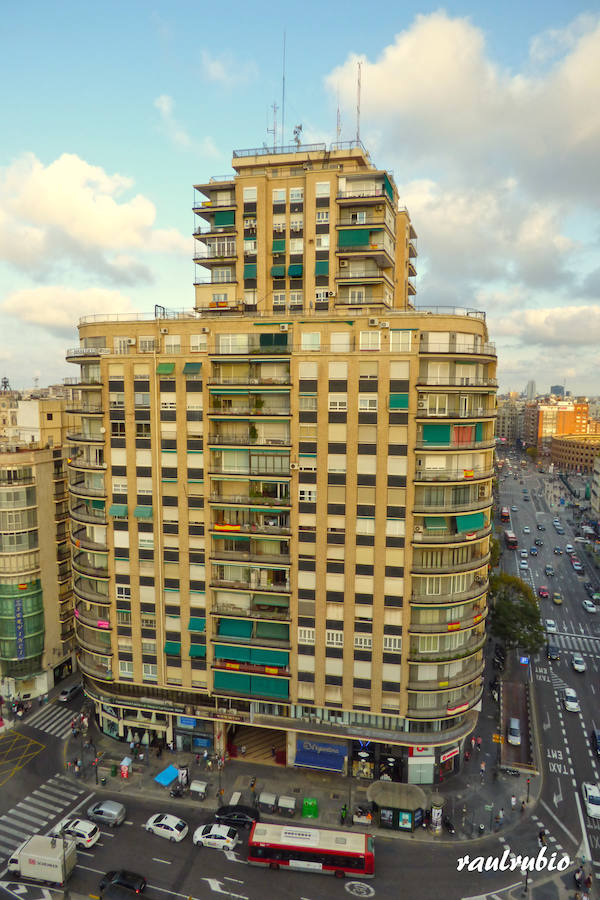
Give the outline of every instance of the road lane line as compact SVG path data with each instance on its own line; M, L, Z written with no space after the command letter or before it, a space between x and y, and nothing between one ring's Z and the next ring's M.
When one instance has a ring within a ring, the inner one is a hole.
M573 834L569 831L563 823L554 813L542 799L539 804L544 807L547 812L554 820L564 831L572 841L575 844L577 844L577 840ZM578 800L577 794L575 794L575 795Z
M157 891L175 897L185 898L183 900L201 900L201 898L192 897L189 893L182 893L174 891L155 885L148 883L146 887L152 891ZM106 873L104 868L99 870L91 867L81 866L78 864L76 868L102 875ZM510 890L518 886L523 885L521 881L502 890ZM0 872L0 880L7 871L6 869L5 869ZM464 900L478 900L477 896L472 898L464 898ZM210 880L205 877L201 877L201 880ZM238 897L241 895L230 895Z
M167 864L172 864L172 861L170 860L166 860L159 858L154 858L153 856L152 860L160 863Z

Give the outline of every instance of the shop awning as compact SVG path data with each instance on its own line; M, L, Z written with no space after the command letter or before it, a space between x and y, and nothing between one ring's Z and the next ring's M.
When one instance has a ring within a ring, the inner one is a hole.
M200 374L202 367L202 362L186 362L183 369L183 374Z
M157 366L156 373L159 375L168 375L173 374L175 367L175 363L160 362Z
M190 647L189 654L190 658L202 658L206 657L206 645L202 644L192 644Z
M485 518L483 511L474 513L458 516L456 518L457 530L461 533L471 531L477 531L484 528Z
M128 506L125 504L112 504L109 509L109 515L117 517L126 517L128 514Z
M181 651L181 642L175 641L166 641L164 647L164 653L167 655L171 655L175 656L180 655Z
M152 518L153 514L153 506L136 506L134 512L134 517L140 519L148 519Z
M204 632L206 627L206 617L190 617L188 626L188 630L191 631Z

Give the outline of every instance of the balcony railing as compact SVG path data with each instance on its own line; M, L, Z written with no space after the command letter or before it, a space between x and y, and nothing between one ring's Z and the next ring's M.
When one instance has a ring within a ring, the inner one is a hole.
M475 638L466 642L459 647L454 647L445 649L441 649L435 652L419 651L418 646L410 647L408 656L410 661L425 663L440 661L450 661L467 657L473 655L483 648L487 639L485 632Z
M104 608L99 606L93 610L86 610L83 604L79 603L76 608L75 614L76 618L89 627L97 628L101 628L106 632L111 626L108 611Z
M82 456L75 456L75 455L70 458L70 462L67 464L69 468L76 470L92 470L96 471L105 469L105 465L101 462L93 461L86 459Z
M211 586L216 587L226 587L243 590L257 590L261 592L290 593L290 588L289 583L267 584L257 584L249 578L246 580L235 580L220 578L213 576L211 582Z
M80 554L74 553L72 561L72 565L75 570L80 573L96 579L109 579L108 567L98 567L91 564L84 558L81 558Z
M226 560L255 562L259 564L290 565L290 554L273 554L255 553L244 551L223 551L216 544L209 554L211 558L215 563L219 560ZM230 538L235 541L235 534Z
M491 418L496 416L497 412L496 408L476 407L467 410L458 408L454 409L446 409L443 412L437 409L430 409L425 406L418 405L416 414L417 418L446 419L461 419L474 420L484 418Z
M71 540L75 547L94 551L107 552L108 548L106 543L102 543L94 541L88 537L85 529L79 529L77 530L73 530L71 534Z
M387 196L382 185L367 189L359 189L339 191L337 195L337 199L345 200L350 199L382 199Z
M424 564L415 559L413 563L412 570L412 574L449 574L462 572L481 567L489 562L490 553L480 556L474 556L467 562L448 562L438 565L432 562Z
M278 507L291 507L291 502L290 498L277 498L260 495L224 495L216 493L212 493L209 498L209 501L222 504L241 505L260 505Z
M482 689L479 685L475 690L468 690L460 700L440 704L433 707L423 708L411 706L409 700L409 704L406 714L406 718L430 719L445 716L453 716L461 713L471 708L478 703L482 693Z
M233 355L241 357L246 357L250 355L261 355L268 357L274 355L289 354L293 350L289 343L284 345L273 345L268 347L256 345L251 345L244 348L230 347L216 347L211 356L229 356Z
M291 378L290 374L279 376L265 377L249 374L244 376L226 377L217 375L207 379L208 384L229 386L238 385L291 385Z
M371 281L385 279L391 282L391 279L385 270L356 269L348 267L341 267L335 275L336 281L349 280Z
M462 543L465 542L471 543L483 538L490 534L491 530L491 524L484 528L474 532L465 532L453 533L448 531L441 533L440 532L414 531L412 541L424 544Z
M414 512L421 514L453 514L470 511L487 509L492 506L493 499L490 495L489 497L484 497L464 503L453 503L450 501L439 504L428 504L416 496L414 503Z
M291 416L291 411L289 407L271 406L265 405L261 407L246 405L238 405L229 407L210 406L207 411L209 415L234 416L240 415L249 416Z
M444 481L460 481L484 478L491 478L494 473L493 465L486 467L456 468L426 469L417 467L414 477L414 482L429 481L427 482Z
M194 261L205 260L203 261L210 260L217 262L221 260L236 258L236 248L234 243L231 247L226 248L223 250L217 250L213 248L209 248L203 249L199 247L195 247L193 256Z
M77 654L78 666L84 673L89 675L94 678L105 681L113 681L113 674L111 669L105 666L102 666L95 662L88 652L82 651ZM101 653L98 655L106 655Z
M475 665L470 663L452 677L441 677L437 679L426 681L419 680L415 678L411 680L410 673L407 685L408 691L414 690L418 692L432 690L444 690L456 688L477 680L483 674L484 668L484 661L476 661Z
M495 438L491 438L487 440L475 441L476 440L458 443L449 442L445 443L435 443L423 440L416 440L415 445L416 449L420 449L430 451L444 450L451 451L461 451L477 449L489 449L494 448L496 443Z
M79 496L87 496L101 498L106 497L106 490L104 486L100 487L92 487L82 480L77 482L71 482L67 485L70 492Z
M66 350L66 358L67 360L79 358L91 358L109 354L111 352L109 348L105 347L100 348L88 347L79 347Z
M420 353L452 354L457 355L465 354L474 355L496 356L496 347L495 343L487 342L476 345L460 345L462 344L451 345L447 343L436 343L427 341L423 341L420 346ZM418 311L423 313L423 310Z
M103 408L101 403L93 404L77 402L78 403L70 402L66 404L66 412L69 413L79 415L101 415L103 412Z
M93 434L86 434L79 432L67 432L67 440L77 443L105 443L105 436L103 433Z
M108 595L101 594L87 586L82 586L81 581L75 578L73 583L74 591L77 596L94 603L108 605L112 604Z
M291 445L291 440L290 436L279 438L267 437L256 435L252 436L248 433L244 434L227 435L215 434L210 434L206 443L216 445L242 445L265 446L287 446Z
M421 386L442 386L446 387L450 386L461 387L496 387L498 383L497 378L489 378L455 377L447 376L443 377L431 376L417 376L417 384Z
M415 620L416 611L414 611L408 628L409 632L417 634L437 634L441 635L463 631L471 628L487 617L487 606L482 609L470 611L469 615L465 615L462 619L457 619L451 623L446 618L435 623L427 622L422 623Z
M287 468L282 468L276 471L270 468L258 465L258 464L250 466L222 464L210 462L208 466L208 470L210 474L248 475L272 476L276 478L290 477L289 462Z
M107 520L105 512L103 512L99 515L96 513L92 513L83 505L76 505L71 507L70 516L76 520L90 524L107 525Z
M283 621L290 621L290 613L289 608L271 607L264 603L260 603L261 608L253 604L249 607L243 607L230 603L226 603L214 602L211 611L212 615L221 615Z
M237 522L228 523L223 522L219 523L214 523L208 527L211 531L221 535L225 532L219 530L219 526L231 525L231 526L239 529L240 533L251 533L256 535L265 534L284 535L282 536L290 535L291 532L290 525L284 526L266 525L260 522L250 523L245 522L241 524ZM231 533L232 538L235 539L235 531Z

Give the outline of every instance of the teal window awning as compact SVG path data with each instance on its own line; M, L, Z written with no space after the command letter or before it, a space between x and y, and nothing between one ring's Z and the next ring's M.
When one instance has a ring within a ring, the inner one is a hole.
M190 631L204 632L206 627L206 617L195 617L191 616L189 620L188 629Z
M289 277L296 278L302 277L303 273L303 264L296 263L294 264L290 264L288 269L288 273Z
M196 375L201 373L202 366L202 362L186 362L183 369L183 374L192 374Z
M370 229L366 229L340 230L338 234L338 247L344 247L363 246L369 244Z
M128 506L125 504L112 504L109 509L109 515L119 517L126 517L128 514Z
M447 531L447 526L446 520L444 517L432 516L425 516L424 519L425 528L429 531Z
M271 268L271 277L277 279L281 279L285 278L285 265L273 265Z
M256 627L256 637L259 638L268 639L289 640L289 626L284 623L262 622L257 622Z
M105 508L105 501L103 500L92 500L91 505L92 509L100 510L104 510Z
M275 253L281 253L285 252L286 243L285 239L273 239L272 252Z
M479 421L476 425L475 438L477 442L481 442L483 439L483 423Z
M202 658L206 657L206 644L192 644L190 647L189 654L190 658Z
M243 277L246 279L253 279L257 277L257 263L246 263L244 266L244 270Z
M457 531L461 533L472 531L477 531L483 529L485 524L485 517L483 512L478 512L457 516L456 517Z
M215 659L223 659L244 662L250 662L251 658L251 647L221 645L217 643L214 647L214 651Z
M315 264L315 275L329 275L329 260L318 260Z
M384 174L384 178L383 187L384 191L387 195L392 203L394 202L394 198L393 189L389 178L387 174Z
M287 698L289 695L289 683L287 679L277 678L273 678L266 676L257 676L253 675L251 678L250 692L252 696L263 696L281 698Z
M232 672L217 670L214 673L214 690L218 692L220 690L245 694L249 696L250 690L250 675L243 673Z
M250 660L253 664L272 666L280 668L288 667L289 663L289 652L285 651L274 650L263 648L256 648L252 647L250 655Z
M134 512L134 517L140 519L148 519L152 518L153 514L153 506L136 506Z
M235 224L235 210L220 210L222 211L215 211L214 224L217 227L229 226Z
M408 409L408 393L395 393L390 395L390 409Z
M424 442L435 444L450 444L451 425L447 424L442 424L432 423L423 425L423 438Z
M157 366L156 373L159 375L171 375L174 371L175 367L175 363L160 362Z
M177 641L166 641L164 647L164 654L169 655L175 656L180 655L181 651L181 642Z
M289 607L289 598L284 596L263 594L254 594L253 597L255 604L267 606L273 606L285 608Z
M252 622L250 621L234 619L225 619L221 618L219 623L218 632L219 636L225 636L246 638L250 638L252 633Z

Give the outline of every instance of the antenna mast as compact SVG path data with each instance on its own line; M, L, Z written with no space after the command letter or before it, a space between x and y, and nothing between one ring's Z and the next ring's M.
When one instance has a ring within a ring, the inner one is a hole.
M286 87L285 83L286 67L286 33L284 29L283 38L283 54L282 77L282 102L281 109L282 113L281 120L281 145L283 150L285 143L285 91Z
M273 103L272 107L273 113L273 128L267 128L267 134L273 134L273 151L276 152L277 148L277 113L278 107L276 103Z
M357 98L356 113L357 117L356 138L357 144L360 140L360 125L361 103L361 73L362 63L359 61L357 64Z

